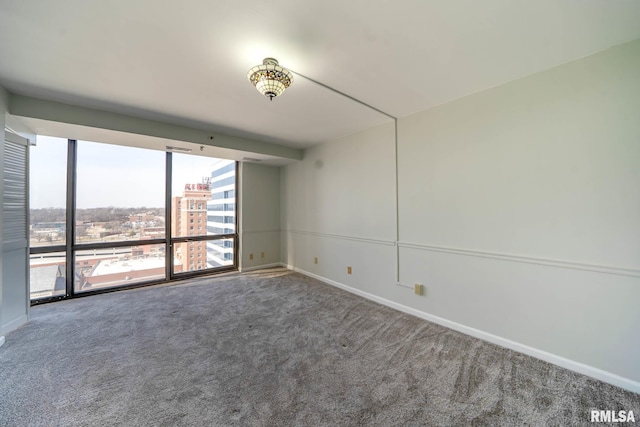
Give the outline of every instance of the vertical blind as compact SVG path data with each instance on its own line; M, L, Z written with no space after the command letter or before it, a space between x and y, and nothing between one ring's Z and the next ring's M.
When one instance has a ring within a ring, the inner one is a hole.
M27 154L28 149L27 141L23 142L21 137L6 133L6 138L4 146L3 177L3 199L2 210L3 234L2 238L4 243L15 242L26 242L28 229L27 224Z

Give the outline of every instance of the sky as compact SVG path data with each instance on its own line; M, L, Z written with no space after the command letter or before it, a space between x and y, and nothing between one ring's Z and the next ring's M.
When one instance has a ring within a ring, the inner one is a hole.
M78 141L77 160L77 208L109 207L164 207L165 152L82 141ZM67 139L38 136L36 145L30 147L30 209L36 209L50 207L65 208ZM202 177L210 175L211 166L219 159L173 153L173 176L172 195L181 195L185 183L202 183Z

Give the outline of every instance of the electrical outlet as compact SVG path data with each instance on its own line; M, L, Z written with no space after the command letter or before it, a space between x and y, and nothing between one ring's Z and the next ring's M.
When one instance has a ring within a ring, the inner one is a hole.
M416 283L414 285L414 293L418 295L424 295L424 287L422 284Z
M352 268L353 267L349 266L347 268L347 274L350 274L348 275L352 274Z
M265 257L265 253L263 252L261 252L261 258L264 258Z
M252 260L254 259L254 254L252 253L249 254L249 259Z
M314 264L318 264L318 258L316 257L314 257Z

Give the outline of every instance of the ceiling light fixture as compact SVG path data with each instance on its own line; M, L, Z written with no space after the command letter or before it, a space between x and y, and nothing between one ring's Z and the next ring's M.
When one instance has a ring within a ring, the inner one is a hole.
M265 58L262 65L255 66L248 71L247 76L249 80L256 88L259 92L266 96L271 100L275 97L281 95L287 87L291 85L293 81L293 76L290 71L280 66L275 58Z

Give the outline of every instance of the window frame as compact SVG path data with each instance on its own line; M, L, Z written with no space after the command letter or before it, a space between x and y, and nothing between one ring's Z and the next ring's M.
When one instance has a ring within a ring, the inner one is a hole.
M29 248L29 254L34 255L58 252L65 252L66 258L66 287L64 295L54 295L30 300L31 306L35 305L67 299L166 283L177 280L238 270L239 236L238 230L239 216L239 185L240 163L236 161L224 168L234 165L235 171L235 199L234 232L217 235L185 236L179 237L172 235L171 225L172 219L171 198L173 157L171 152L166 152L165 163L165 236L161 238L128 240L104 242L78 243L76 239L77 165L78 161L77 156L78 141L74 139L67 139L66 190L66 239L64 245L41 246ZM138 281L134 283L83 291L79 291L74 288L74 279L76 271L75 260L77 252L87 250L109 249L114 248L135 246L142 245L164 245L165 261L165 277L161 280ZM187 271L175 272L173 248L177 243L190 243L216 240L231 240L233 245L233 264L226 266L200 268ZM203 216L207 218L208 209ZM203 203L205 210L208 204ZM195 216L190 211L190 217Z

